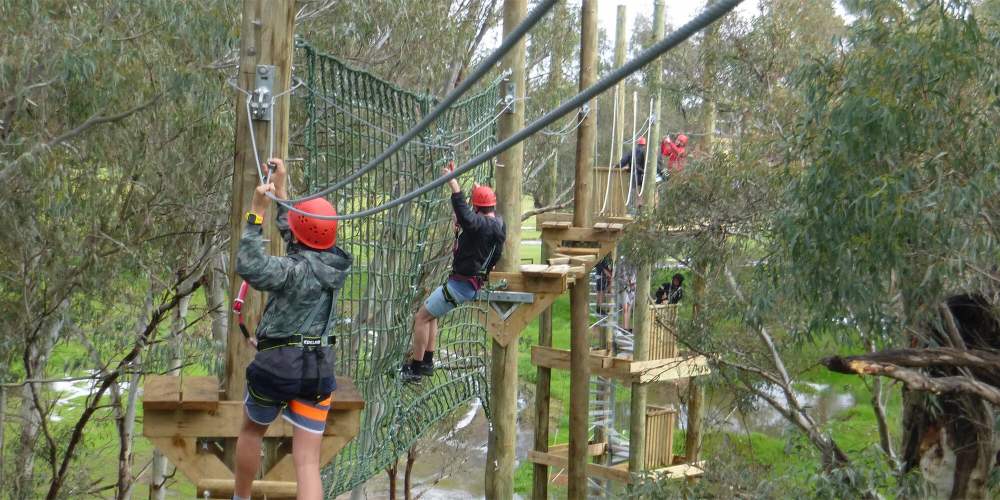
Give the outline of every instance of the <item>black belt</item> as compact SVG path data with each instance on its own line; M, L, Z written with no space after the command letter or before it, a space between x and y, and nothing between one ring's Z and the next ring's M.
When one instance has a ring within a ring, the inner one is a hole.
M332 345L330 342L324 342L325 337L315 336L303 336L299 334L295 334L287 337L277 338L264 338L259 340L257 346L257 350L261 351L288 346L306 348L317 348Z

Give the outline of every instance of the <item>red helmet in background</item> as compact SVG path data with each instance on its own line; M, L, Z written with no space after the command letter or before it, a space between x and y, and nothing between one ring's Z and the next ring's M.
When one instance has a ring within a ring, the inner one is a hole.
M315 218L291 210L288 215L290 230L299 241L306 246L318 250L325 250L334 246L336 241L338 221ZM293 205L296 209L313 214L324 216L333 216L337 215L334 207L325 198L316 198Z
M473 189L471 195L473 207L487 207L496 205L496 196L493 190L488 186L478 186Z
M684 134L680 134L677 136L677 140L680 145L686 145L688 141L688 137Z
M646 139L644 136L640 136L637 140L637 145L645 146L647 142L646 143Z

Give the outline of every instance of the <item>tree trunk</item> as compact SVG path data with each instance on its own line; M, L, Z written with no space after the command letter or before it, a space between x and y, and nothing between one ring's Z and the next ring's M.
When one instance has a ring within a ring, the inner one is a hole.
M999 450L993 407L982 397L967 393L947 393L936 395L921 391L904 390L903 439L903 472L919 470L923 477L934 489L928 493L931 498L976 500L988 498L987 483ZM941 327L932 326L930 338L942 344L949 338L956 349L996 349L1000 344L1000 320L994 315L992 305L982 296L959 295L949 298L942 310ZM926 370L929 375L939 378L974 373L964 368L934 368Z
M228 281L225 272L225 262L226 256L225 252L218 252L211 266L207 269L205 278L207 305L210 312L212 338L216 345L224 348L227 336L229 307L227 307L226 294Z
M42 419L47 410L38 406L43 403L42 384L30 383L22 386L21 419L22 423L17 456L15 463L19 465L14 487L15 498L30 498L35 496L34 487L34 461L37 450L37 438L42 426ZM44 378L48 358L63 329L69 302L64 300L50 318L48 324L39 329L41 334L26 345L25 367L28 378Z
M412 468L416 459L417 454L416 451L416 444L408 450L405 468L404 479L404 500L411 500L412 496L412 490L411 492L412 482L411 483L412 476Z
M904 390L904 412L903 421L904 447L903 452L904 472L919 470L923 477L934 489L928 493L928 498L947 499L967 499L974 500L987 498L987 481L998 450L996 435L992 427L994 413L991 406L979 398L967 395L939 396L936 405L928 393ZM984 426L982 422L991 423Z
M180 300L178 306L174 311L172 320L170 341L166 347L172 354L169 367L169 373L179 377L185 355L184 350L183 336L186 325L186 317L190 300L190 295ZM158 449L154 449L151 466L149 496L150 500L165 500L166 496L165 480L168 474L169 462ZM215 321L213 317L213 330Z
M389 481L389 500L396 500L397 496L397 481L398 459L391 466L386 469Z

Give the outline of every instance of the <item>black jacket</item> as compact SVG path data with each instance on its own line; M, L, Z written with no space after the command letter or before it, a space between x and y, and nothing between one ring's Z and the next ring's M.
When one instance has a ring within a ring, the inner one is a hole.
M655 292L656 304L662 304L666 303L671 304L677 304L683 297L683 290L682 286L675 286L671 283L665 283Z
M635 172L632 182L637 186L641 186L646 174L646 146L635 146L635 158L632 158L632 148L626 149L621 161L618 162L618 168L632 167Z
M459 275L467 277L473 277L487 274L500 258L506 236L506 227L501 217L488 217L474 212L466 202L464 193L460 192L452 195L451 201L459 225L461 229L454 252L453 273Z

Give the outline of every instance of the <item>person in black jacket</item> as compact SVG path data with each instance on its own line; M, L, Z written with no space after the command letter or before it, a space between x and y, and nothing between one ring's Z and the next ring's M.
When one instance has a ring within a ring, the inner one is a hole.
M418 311L414 319L411 358L402 368L403 381L414 382L433 374L433 358L438 327L437 320L460 304L473 300L495 264L499 261L506 236L506 227L503 220L495 213L496 197L491 187L475 184L472 193L472 209L467 203L458 181L454 179L448 182L452 192L451 200L460 232L457 236L453 256L452 272L447 281L432 292ZM453 168L453 164L444 170L447 175Z
M646 156L646 138L641 136L636 140L636 144L634 148L628 148L618 164L618 168L631 167L634 173L631 175L632 183L635 189L640 189L642 185L644 177Z
M656 304L678 304L683 297L683 288L682 290L683 276L678 273L673 275L671 283L665 283L655 292Z

